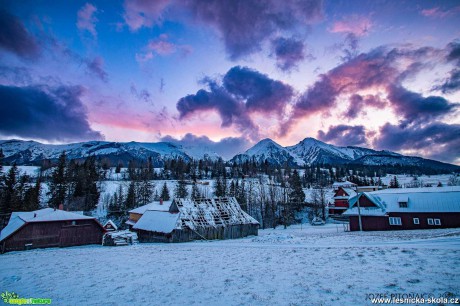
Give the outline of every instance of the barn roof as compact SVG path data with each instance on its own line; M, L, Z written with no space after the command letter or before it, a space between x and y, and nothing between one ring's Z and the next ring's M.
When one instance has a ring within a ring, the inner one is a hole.
M376 208L365 208L361 207L361 213L368 211L368 213L375 215L383 215L392 212L407 212L438 213L445 213L460 212L460 186L452 187L415 188L403 189L389 189L372 192L364 192L359 196L365 196L376 205ZM351 208L344 213L346 215L358 215L358 209L356 205L358 197L353 197L349 202ZM406 202L408 207L400 207L400 202Z
M51 208L47 208L43 209L29 212L13 212L7 225L0 233L0 241L1 241L8 237L27 223L36 222L63 221L70 220L74 220L95 219L92 217L86 216L79 214L71 212L60 210L55 210Z
M348 181L344 181L346 182L334 182L332 186L333 186L333 188L343 187L352 186L356 186L356 184Z
M206 198L193 200L189 199L175 199L171 208L172 211L176 210L180 212L181 224L182 227L187 227L191 229L195 229L199 227L208 227L227 226L237 224L259 224L255 219L242 210L236 199L233 197L225 197L223 198Z
M170 233L176 228L180 227L179 213L172 213L165 211L158 211L150 210L146 211L136 224L132 227L135 229L155 232L162 233Z
M149 210L164 211L169 211L172 201L163 201L163 204L160 204L159 200L154 202L150 203L147 204L131 210L130 209L129 213L143 214L147 211Z

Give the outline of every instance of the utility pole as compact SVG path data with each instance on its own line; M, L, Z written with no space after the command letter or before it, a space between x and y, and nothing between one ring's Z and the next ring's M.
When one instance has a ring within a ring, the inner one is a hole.
M362 233L363 230L362 225L361 215L360 208L360 196L364 193L359 193L361 194L358 194L357 204L358 208L358 217L359 225L359 229Z

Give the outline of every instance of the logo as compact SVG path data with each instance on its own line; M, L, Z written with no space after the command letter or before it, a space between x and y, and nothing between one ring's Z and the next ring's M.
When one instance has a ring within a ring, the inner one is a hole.
M5 292L1 293L1 297L3 301L5 304L18 305L40 305L51 304L51 299L35 298L20 298L18 294L17 293L5 291Z

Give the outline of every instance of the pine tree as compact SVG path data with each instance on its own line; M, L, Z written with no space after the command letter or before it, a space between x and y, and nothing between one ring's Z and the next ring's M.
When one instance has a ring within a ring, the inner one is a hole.
M305 194L302 188L302 185L299 174L298 174L297 170L294 170L289 180L289 185L290 189L289 194L289 201L294 204L293 205L296 210L299 211L302 207L305 200Z
M200 192L196 183L194 183L192 187L191 198L194 200L198 199L202 197Z
M19 186L18 178L19 174L16 164L13 165L3 179L4 183L3 182L4 187L0 209L1 213L10 213L13 211L17 211L19 207L21 202L20 197L18 190Z
M216 179L215 184L215 188L214 195L217 197L225 197L226 195L226 187L225 180L220 176Z
M164 185L163 185L161 193L160 198L165 201L169 201L170 199L169 189L168 188L166 182L164 182Z
M59 157L58 163L52 174L51 179L49 185L50 190L49 193L50 194L49 201L49 206L54 208L58 208L60 204L64 204L67 194L69 185L67 179L66 174L66 170L67 164L65 150Z
M175 197L178 198L185 198L188 196L188 192L186 186L186 182L183 180L178 180L177 183L175 191Z
M134 208L137 206L136 203L136 191L135 182L133 181L131 181L129 186L128 191L125 202L125 206L127 210L129 210Z
M395 175L391 181L390 180L389 188L400 188L400 185L398 181L396 176Z

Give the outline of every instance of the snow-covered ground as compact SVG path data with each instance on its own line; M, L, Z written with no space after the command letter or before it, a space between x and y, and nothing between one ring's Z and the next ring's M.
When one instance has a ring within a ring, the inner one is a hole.
M221 241L204 241L176 244L141 244L124 247L87 246L58 249L47 249L1 254L0 281L2 290L14 291L21 297L51 298L53 305L287 305L370 305L367 295L388 294L452 294L460 296L460 229L387 232L344 232L340 225L330 224L318 227L307 226L261 231L258 237Z

